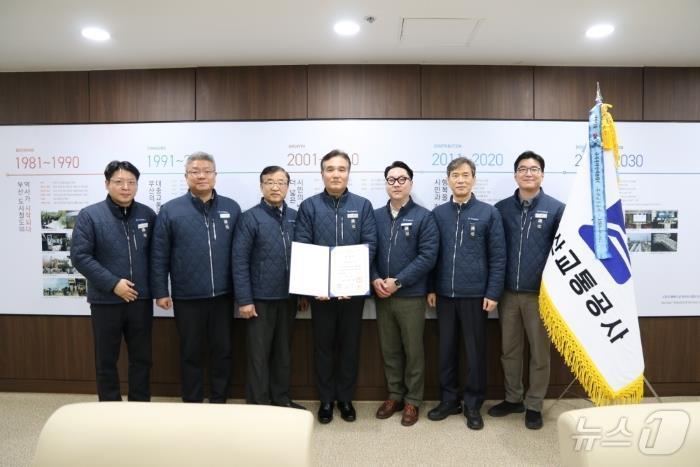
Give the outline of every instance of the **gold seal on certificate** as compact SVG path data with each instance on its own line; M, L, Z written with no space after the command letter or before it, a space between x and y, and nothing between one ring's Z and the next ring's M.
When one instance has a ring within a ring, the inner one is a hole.
M332 247L293 242L292 246L289 293L319 297L364 296L369 294L369 249L367 244Z

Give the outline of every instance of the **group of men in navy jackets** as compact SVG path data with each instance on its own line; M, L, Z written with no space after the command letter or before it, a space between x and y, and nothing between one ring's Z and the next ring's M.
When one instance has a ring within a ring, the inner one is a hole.
M82 209L75 223L71 252L72 263L87 279L95 347L96 375L99 401L121 400L117 361L123 335L129 353L128 398L135 401L150 401L152 299L160 308L173 310L180 341L181 389L183 402L204 401L204 369L208 367L209 403L225 403L229 394L232 359L231 332L236 299L239 315L246 320L246 401L250 403L305 409L290 398L291 344L295 317L299 309L311 308L314 368L320 403L317 415L320 423L331 423L336 406L345 421L354 422L364 296L340 297L299 297L288 293L292 241L328 246L367 244L370 255L369 267L388 394L375 416L383 420L400 411L402 426L416 424L423 401L425 370L423 339L426 305L436 309L439 333L440 403L427 413L435 421L463 412L469 429L483 429L482 407L486 389L486 325L488 313L498 308L502 339L502 362L505 379L505 399L487 412L496 417L525 412L525 425L531 429L542 428L542 404L549 382L549 340L539 315L538 296L542 272L565 205L542 192L545 159L530 150L519 155L514 162L515 194L492 206L475 198L476 166L468 157L454 158L447 167L447 182L452 192L450 200L431 211L417 204L411 197L414 173L405 162L395 161L384 170L388 202L376 210L367 199L347 190L352 163L347 153L335 149L323 157L320 168L325 190L301 202L298 212L285 203L290 177L282 167L268 166L260 173L261 202L243 213L237 202L216 192L216 163L211 155L200 151L187 156L185 169L188 192L164 204L158 213L135 200L140 172L128 161L111 161L104 170L107 199ZM468 365L466 386L459 388L459 333L463 336ZM530 348L528 391L521 384L525 338Z

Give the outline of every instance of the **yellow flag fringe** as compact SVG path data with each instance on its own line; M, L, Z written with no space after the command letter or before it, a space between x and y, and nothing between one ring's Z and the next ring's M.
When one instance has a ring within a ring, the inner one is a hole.
M541 286L539 301L541 318L553 344L563 357L566 363L595 405L623 404L628 403L639 403L643 396L644 386L644 377L642 373L631 383L617 392L612 389L598 369L584 348L563 318L554 304L543 282Z
M601 104L601 127L602 147L606 150L613 150L615 161L615 167L620 168L620 158L619 147L617 141L615 124L611 115L607 109L614 107L609 104Z

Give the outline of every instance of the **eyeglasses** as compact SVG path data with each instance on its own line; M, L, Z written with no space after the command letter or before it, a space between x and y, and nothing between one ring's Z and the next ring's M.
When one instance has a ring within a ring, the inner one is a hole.
M523 175L529 172L530 174L535 175L542 173L542 169L541 168L536 166L530 167L526 167L522 166L517 168L517 173Z
M270 188L274 186L276 186L282 188L287 186L289 182L285 181L279 181L267 180L262 183L266 187Z
M110 182L118 186L126 186L132 188L136 186L138 181L134 180L113 179L110 179Z
M202 170L204 171L196 170L190 170L192 171L187 171L186 174L194 177L198 177L201 175L208 177L216 173L215 172L214 170Z
M406 182L410 180L410 178L405 176L401 176L399 177L390 177L386 178L386 182L390 185L394 186L397 182L400 185L404 185Z

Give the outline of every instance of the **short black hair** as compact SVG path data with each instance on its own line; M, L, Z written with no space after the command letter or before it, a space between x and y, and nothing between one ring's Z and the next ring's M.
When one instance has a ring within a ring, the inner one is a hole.
M120 161L114 160L108 163L104 171L105 178L108 182L114 173L119 170L123 170L131 172L135 177L138 180L140 176L139 170L131 163L127 161Z
M348 171L350 170L351 164L351 160L347 153L338 149L335 149L324 155L320 162L321 172L323 172L324 168L324 163L330 159L339 156L344 158L348 163Z
M448 178L452 172L462 165L467 164L471 168L472 172L472 176L475 177L476 175L476 166L474 162L470 159L466 157L461 156L454 159L448 164L446 170Z
M272 166L268 166L263 169L260 174L260 183L263 183L263 176L279 172L283 172L286 176L288 184L290 180L290 176L288 172L283 168L279 166L274 165Z
M394 168L401 168L405 170L408 174L410 180L414 179L413 178L413 172L411 168L405 163L402 161L394 161L391 165L387 166L384 171L384 178L386 179L389 171Z
M540 166L540 168L544 173L545 166L545 162L543 157L536 153L532 151L528 150L520 154L516 159L514 163L514 172L518 172L517 171L519 164L522 160L529 159L533 159L537 161Z

